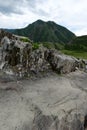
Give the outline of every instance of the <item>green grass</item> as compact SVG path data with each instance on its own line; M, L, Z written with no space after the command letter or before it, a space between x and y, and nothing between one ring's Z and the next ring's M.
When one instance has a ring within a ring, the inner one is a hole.
M55 47L53 43L49 42L44 42L46 43L42 43L44 47L48 48L49 49L54 49Z
M35 50L39 49L40 45L39 43L33 43L32 45L32 49Z
M82 52L84 51L80 52L82 51L77 51L65 50L61 50L61 52L67 55L69 55L73 56L77 58L80 58L87 59L87 52Z
M25 37L21 37L20 40L23 42L31 42L29 38Z

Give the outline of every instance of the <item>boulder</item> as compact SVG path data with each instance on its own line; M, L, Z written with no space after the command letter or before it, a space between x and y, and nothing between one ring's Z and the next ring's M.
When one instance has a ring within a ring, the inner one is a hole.
M47 54L46 60L47 58L47 62L48 60L53 70L60 74L70 73L71 72L76 70L76 67L79 67L79 63L80 63L76 58L62 54L59 53L53 50L49 50L49 51L45 53L47 53L46 56Z

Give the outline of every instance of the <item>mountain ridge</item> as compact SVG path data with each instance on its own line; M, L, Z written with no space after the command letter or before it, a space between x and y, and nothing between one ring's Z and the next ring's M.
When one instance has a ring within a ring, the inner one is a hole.
M49 21L45 22L41 20L38 20L36 21L31 24L30 24L24 28L18 29L14 29L13 31L13 28L11 32L11 30L6 30L9 31L14 34L19 35L25 36L28 37L35 42L50 42L67 43L71 41L72 39L76 37L74 33L71 32L71 31L64 27L55 23L54 21Z

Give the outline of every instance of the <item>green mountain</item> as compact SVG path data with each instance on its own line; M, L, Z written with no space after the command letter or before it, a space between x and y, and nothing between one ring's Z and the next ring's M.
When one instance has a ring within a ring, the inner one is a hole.
M31 24L30 24L26 27L21 29L17 29L13 31L12 29L12 33L23 36L29 37L32 41L37 42L47 42L62 43L66 43L70 42L74 37L75 39L75 34L74 34L66 28L57 24L56 23L51 21L45 22L41 20L37 20L37 21Z
M83 35L85 36L80 36L73 39L70 44L66 45L65 44L66 49L70 50L79 51L87 51L87 35Z

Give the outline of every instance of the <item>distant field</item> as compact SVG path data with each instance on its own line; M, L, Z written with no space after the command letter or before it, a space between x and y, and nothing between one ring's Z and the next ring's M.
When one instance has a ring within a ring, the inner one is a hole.
M61 52L67 55L69 55L73 56L77 58L80 58L87 59L87 52L76 51L66 50L61 50Z

